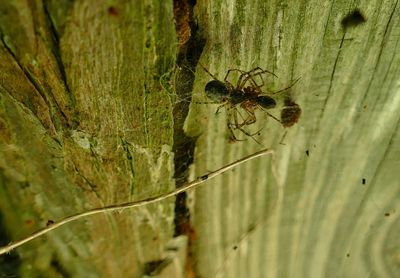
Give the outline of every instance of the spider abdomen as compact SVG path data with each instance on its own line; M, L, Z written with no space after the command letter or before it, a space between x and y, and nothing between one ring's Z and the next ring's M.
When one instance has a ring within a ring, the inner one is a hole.
M222 102L227 98L229 94L229 90L224 82L222 82L218 80L212 80L206 84L205 89L206 96L210 99L217 102Z
M258 104L262 107L266 109L270 109L275 107L276 105L276 101L272 98L268 96L257 96L256 100Z

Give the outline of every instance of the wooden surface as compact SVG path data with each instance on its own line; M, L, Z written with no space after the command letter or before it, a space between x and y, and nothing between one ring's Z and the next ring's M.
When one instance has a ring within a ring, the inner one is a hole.
M229 68L249 70L257 66L274 71L279 77L270 87L275 90L286 86L299 76L301 80L291 89L291 95L304 111L298 124L286 130L274 120L259 113L256 129L263 128L259 139L263 145L276 150L274 161L268 158L251 162L198 190L193 196L194 215L193 220L197 236L194 255L198 277L398 277L400 273L400 132L400 4L396 1L360 1L356 3L344 1L249 1L200 1L198 9L202 24L207 27L209 38L200 62L221 80ZM191 134L200 134L195 159L195 173L199 174L262 148L250 139L244 142L228 143L223 112L215 117L216 106L193 105L187 129ZM357 8L366 19L364 23L343 28L341 20ZM200 95L205 83L211 79L199 66L198 81L194 93ZM280 112L280 108L270 111L277 117ZM287 130L287 134L281 145L281 138Z
M165 266L159 277L184 276L217 277L396 277L400 275L400 77L400 5L397 0L374 1L232 1L198 1L193 12L199 31L206 41L200 62L221 80L232 67L248 70L258 66L273 71L279 78L268 77L265 90L276 91L289 85L297 78L302 77L287 93L273 96L279 105L269 112L279 118L284 98L289 95L301 106L302 114L298 124L286 129L262 112L257 112L257 123L250 130L262 129L258 144L250 139L233 143L229 141L224 112L214 115L218 105L205 105L204 86L211 78L201 67L197 66L193 97L185 127L187 136L198 137L190 176L198 176L265 147L275 149L274 158L264 157L243 165L190 193L188 202L193 230L191 236L174 238L174 199L143 209L90 218L57 230L0 258L0 270L7 275L14 274L11 265L23 277L141 277L165 258L166 250L177 250L179 259ZM0 1L0 237L2 245L22 237L53 220L86 209L148 197L173 188L174 162L174 122L181 121L182 114L172 114L175 102L174 89L183 84L173 84L177 51L184 44L187 33L176 39L172 1L81 1ZM342 20L356 9L363 15L364 21ZM182 266L186 256L190 266Z
M160 76L172 71L176 54L176 38L172 14L172 3L168 1L132 1L128 2L56 1L1 1L1 102L0 208L4 233L2 245L22 237L45 225L48 220L54 220L85 209L140 199L173 189L172 121L170 94L159 83ZM74 277L126 277L141 276L148 264L161 259L166 242L172 237L174 203L173 199L135 211L125 211L118 214L96 216L70 225L22 247L12 256L18 256L17 270L22 277L58 277L67 273Z

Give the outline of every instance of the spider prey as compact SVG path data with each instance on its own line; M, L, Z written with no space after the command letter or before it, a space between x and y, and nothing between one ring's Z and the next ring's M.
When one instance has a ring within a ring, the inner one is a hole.
M275 74L267 70L257 67L249 71L245 71L238 69L230 69L226 74L223 81L219 80L204 67L200 64L205 71L214 79L206 84L205 91L207 97L216 103L221 103L216 112L217 114L223 106L227 112L227 125L231 135L231 138L235 141L241 141L235 136L235 131L238 130L251 138L258 143L259 143L253 136L260 133L258 131L252 134L247 131L243 128L254 123L257 121L255 113L256 109L270 109L276 107L276 101L269 96L265 95L261 89L264 85L263 74L270 74L277 77ZM240 73L236 86L235 86L228 81L228 76L235 71ZM272 118L281 123L281 121L269 113L265 111ZM243 116L239 110L239 106L247 114ZM294 83L289 87L274 93L285 91L295 84ZM258 84L255 78L258 77L261 84Z

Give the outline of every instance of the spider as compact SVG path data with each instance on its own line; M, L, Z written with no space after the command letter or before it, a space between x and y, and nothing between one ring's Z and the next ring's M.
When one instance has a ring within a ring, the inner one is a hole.
M229 69L226 74L223 81L221 81L207 70L204 66L200 64L205 71L214 79L206 84L205 89L206 96L215 103L222 103L217 109L216 113L219 113L221 108L225 108L227 112L227 126L230 132L232 141L244 141L237 138L235 131L237 130L252 138L255 142L260 143L253 137L257 134L259 134L260 130L252 134L245 130L244 127L254 124L257 121L255 113L256 109L271 109L276 106L276 102L272 97L265 95L261 88L264 84L263 74L270 74L277 77L273 72L257 67L249 71L245 71L238 69ZM231 73L235 71L241 73L235 86L229 82L228 78ZM268 115L280 123L281 121L269 113L265 111ZM288 89L295 84L294 83L289 87L274 93L278 93ZM239 110L239 106L246 114L244 117ZM259 77L261 84L258 84L254 77Z

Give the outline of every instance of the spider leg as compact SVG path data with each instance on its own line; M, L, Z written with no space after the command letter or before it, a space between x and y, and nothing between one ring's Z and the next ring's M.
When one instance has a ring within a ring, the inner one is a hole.
M263 68L257 67L252 70L248 72L247 71L247 76L242 82L239 87L242 88L245 86L246 82L250 80L253 84L255 86L259 89L263 86L264 86L265 82L262 76L263 74L267 73L273 75L274 77L278 77L273 72L266 70L261 69ZM256 82L254 78L257 76L259 76L262 82L262 84L260 85Z
M240 124L239 122L236 118L236 126L239 127L240 127L244 126L247 119L247 118L245 119L238 109L235 110L237 110L236 112L240 117L242 121L241 122Z
M232 114L234 121L234 127L237 129L241 127L241 124L239 124L238 117L238 113L240 116L241 117L242 117L240 113L236 107L235 106Z
M262 73L256 73L258 74L249 75L244 79L241 85L242 88L245 87L246 84L249 80L253 85L253 86L260 90L261 87L264 86L264 80L262 76ZM254 78L255 76L259 76L261 80L262 84L260 86Z
M217 80L219 79L215 76L209 71L199 62L199 64L203 69L204 71L210 75L213 79Z
M244 77L249 75L249 72L247 72L241 71L242 74L240 75L238 80L237 83L237 89L240 90L244 87L242 85L243 81L242 80Z
M235 88L234 87L228 80L228 77L231 72L237 71L241 73L240 78L239 76L239 80L240 80L241 80L241 76L246 73L242 70L238 69L234 68L236 69L229 69L226 74L224 78L224 82L231 85L231 88ZM237 84L239 84L239 81L238 82Z
M240 112L238 110L238 113L242 119L243 120L241 124L239 124L239 127L244 127L242 126L250 125L256 122L256 118L254 110L254 106L249 103L245 102L241 104L241 108L243 108L247 114L247 116L246 118L242 116Z
M268 112L261 106L258 107L263 110L266 114L281 124L283 123L277 118Z
M253 108L246 108L245 110L248 114L248 116L245 122L246 125L250 125L256 122L256 118L255 113Z
M277 118L268 112L266 112L268 116L269 116L278 122L282 124L282 122Z
M218 78L209 71L199 62L199 64L203 69L203 70L207 73L215 80L219 80ZM229 81L225 80L227 76L226 76L224 80L227 85L231 88L234 88L232 84Z
M240 127L238 125L237 113L238 111L236 107L233 106L229 108L229 109L227 112L227 126L231 134L231 139L234 141L246 141L244 140L238 139L235 134L234 130L236 130ZM231 118L233 118L233 123L231 122Z
M287 145L283 142L286 137L287 133L287 130L283 135L279 143L279 144L283 145Z
M220 102L202 102L194 101L191 103L200 104L220 104Z
M240 90L243 88L248 79L251 75L250 73L256 70L260 67L258 67L254 69L247 72L243 71L239 71L242 73L239 77L238 81L237 82L237 89ZM256 82L252 79L254 87L255 86L257 86ZM242 81L243 77L246 81Z
M283 92L289 89L295 85L295 84L302 78L300 77L298 78L289 86L285 88L275 92L272 92L272 94L275 94Z
M260 85L256 84L258 85L256 86L260 88L265 85L265 83L264 79L262 75L266 73L268 73L274 76L274 77L278 77L274 74L275 73L265 70L262 71L251 75L251 79L252 79L254 83L254 77L259 76L262 82L262 84Z
M225 101L223 104L219 105L215 113L216 114L217 114L221 111L219 111L222 107L226 107L228 104L229 103ZM230 108L226 108L227 110Z
M236 127L234 128L233 129L234 125L235 124L230 123L229 122L227 126L231 136L230 136L233 141L245 141L245 139L238 139L234 133L234 129L236 130L237 129Z
M258 140L253 137L258 134L259 134L259 132L263 129L258 130L257 132L253 133L252 134L248 132L242 128L240 127L241 128L236 128L240 131L251 138L257 143L261 145L261 144ZM240 141L245 141L243 140L237 140Z
M240 131L247 136L252 138L255 142L261 145L261 144L258 140L253 137L258 134L259 134L259 132L263 129L261 129L254 133L250 133L246 131L243 127L243 126L251 124L252 123L248 123L248 119L253 116L255 121L255 117L254 112L253 110L251 115L250 113L249 115L245 120L239 111L236 107L234 107L233 114L234 124L230 123L229 129L233 135L233 139L237 141L245 141L243 140L239 140L234 134L232 127L234 127L235 130L239 130ZM237 118L238 113L241 118L242 118L243 122L241 123L238 122L238 116ZM248 113L250 112L246 110Z

